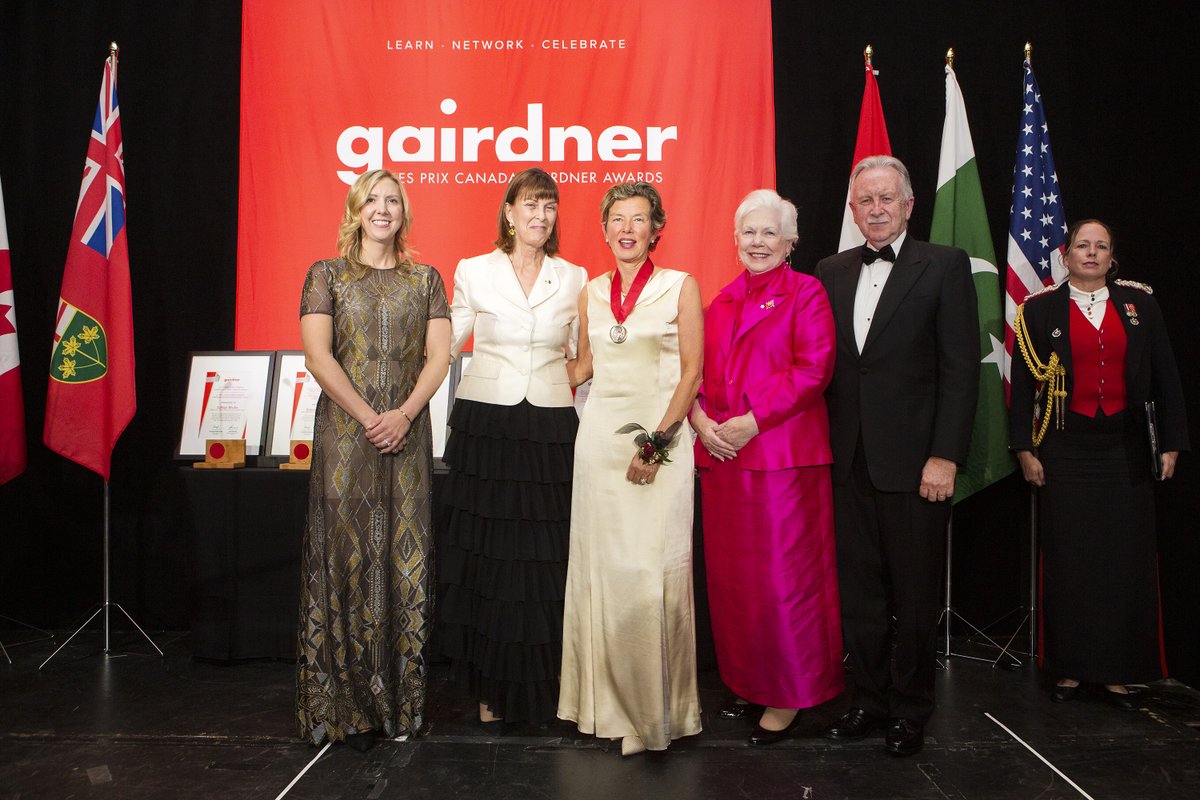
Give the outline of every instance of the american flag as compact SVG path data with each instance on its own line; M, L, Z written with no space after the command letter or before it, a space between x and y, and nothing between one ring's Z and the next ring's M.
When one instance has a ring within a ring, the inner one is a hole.
M1060 256L1065 247L1067 230L1051 148L1041 94L1028 57L1023 64L1024 101L1015 163L1007 253L1004 372L1006 389L1010 381L1014 336L1013 326L1018 305L1030 294L1060 282L1067 275Z

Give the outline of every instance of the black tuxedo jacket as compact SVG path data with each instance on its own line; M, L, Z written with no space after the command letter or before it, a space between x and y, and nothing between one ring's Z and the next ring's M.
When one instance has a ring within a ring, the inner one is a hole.
M854 336L854 302L862 261L859 247L819 261L815 273L827 289L837 330L837 356L833 378L825 394L830 418L834 482L845 482L861 435L869 474L876 489L883 491L917 491L926 459L935 456L961 463L966 459L977 401L980 354L977 304L969 258L963 250L914 240L910 233L905 239L879 301L861 354Z
M1126 334L1125 380L1127 407L1139 419L1144 419L1144 402L1155 400L1161 451L1183 451L1189 449L1185 407L1181 382L1160 309L1152 294L1111 280L1108 284L1110 296ZM1065 280L1057 289L1029 297L1024 305L1023 315L1035 352L1043 364L1048 363L1052 352L1056 353L1066 370L1066 406L1069 407L1074 375L1070 342L1070 297L1068 284ZM1014 346L1011 375L1010 445L1013 450L1032 450L1034 394L1038 385L1019 350ZM1053 436L1054 420L1046 436Z

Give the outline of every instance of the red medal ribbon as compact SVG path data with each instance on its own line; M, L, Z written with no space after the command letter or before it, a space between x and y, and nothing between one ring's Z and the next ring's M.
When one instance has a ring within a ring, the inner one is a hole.
M623 303L621 301L621 274L619 268L615 269L610 292L610 304L613 315L618 324L622 324L634 307L637 300L649 279L654 269L654 265L651 259L647 258L635 277L628 293Z

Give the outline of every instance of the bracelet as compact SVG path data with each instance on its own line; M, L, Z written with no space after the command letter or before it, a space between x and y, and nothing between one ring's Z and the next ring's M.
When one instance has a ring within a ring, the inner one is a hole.
M397 409L405 418L409 423L411 427L412 424L412 418L406 413L402 407Z

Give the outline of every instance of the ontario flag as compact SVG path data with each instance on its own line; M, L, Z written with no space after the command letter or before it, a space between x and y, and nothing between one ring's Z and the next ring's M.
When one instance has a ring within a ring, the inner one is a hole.
M15 307L2 187L0 187L0 485L22 473L26 466L26 447L22 391L20 377Z
M112 449L136 411L132 310L125 218L123 154L117 93L117 60L115 49L105 64L98 107L92 127L74 225L66 259L54 333L43 441L50 449L109 479Z
M852 167L868 156L892 154L882 108L880 94L870 55L871 49L869 45L865 54L865 84ZM848 187L838 252L863 245L865 238L854 221L850 207L853 187L851 182Z

